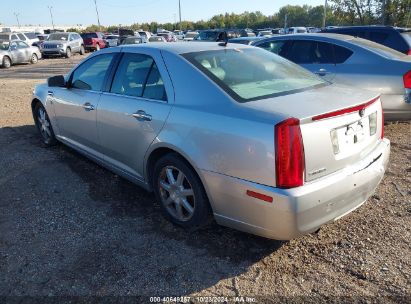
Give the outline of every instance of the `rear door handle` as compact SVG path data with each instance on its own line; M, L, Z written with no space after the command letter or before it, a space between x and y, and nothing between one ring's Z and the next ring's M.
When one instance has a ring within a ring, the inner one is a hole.
M83 106L82 104L83 109L85 109L87 111L91 111L95 110L95 107L91 104L87 102L87 104L86 102Z
M141 121L150 121L152 120L152 116L151 115L146 113L145 111L141 110L137 111L137 112L132 114L131 116L132 116L138 120Z

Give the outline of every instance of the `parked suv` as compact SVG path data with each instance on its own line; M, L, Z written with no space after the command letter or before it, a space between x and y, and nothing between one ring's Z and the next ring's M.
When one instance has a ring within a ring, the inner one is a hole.
M407 29L388 26L350 26L346 27L336 27L324 29L321 31L324 33L335 33L340 34L349 35L362 38L373 41L391 48L408 55L411 55L411 29Z
M106 44L104 38L104 34L100 32L88 32L90 33L85 33L81 34L81 36L84 42L85 50L88 51L98 51L101 49L106 47Z
M1 32L0 35L0 40L5 41L15 41L19 40L24 42L31 46L34 43L32 42L39 41L35 39L31 40L25 33L13 32Z
M49 56L64 56L69 59L73 53L79 53L84 56L85 52L85 49L83 40L79 34L72 32L66 33L53 33L49 35L48 39L44 42L42 50L43 57L46 58Z

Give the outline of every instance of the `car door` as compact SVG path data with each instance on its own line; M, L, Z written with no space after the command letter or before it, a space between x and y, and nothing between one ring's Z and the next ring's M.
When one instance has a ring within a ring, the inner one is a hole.
M86 151L95 154L99 151L99 144L96 123L96 113L102 90L112 65L118 52L112 52L91 57L79 65L70 75L68 81L66 88L50 88L48 93L53 105L54 112L56 116L59 132L57 136Z
M73 53L79 52L81 43L80 44L80 40L76 38L77 37L73 34L70 34L69 39L69 44L71 49Z
M17 48L19 60L19 62L26 62L30 61L31 55L31 51L29 45L24 42L20 41L17 41Z
M333 45L329 43L312 40L293 40L292 44L284 57L298 64L316 74L322 78L327 81L332 82L337 72L337 68L335 63L334 54L334 50Z
M174 102L174 93L170 79L159 50L151 50L146 52L140 48L135 51L124 53L118 66L109 91L103 93L98 107L97 124L98 132L103 149L107 161L124 172L143 181L144 171L144 158L147 150L162 128Z

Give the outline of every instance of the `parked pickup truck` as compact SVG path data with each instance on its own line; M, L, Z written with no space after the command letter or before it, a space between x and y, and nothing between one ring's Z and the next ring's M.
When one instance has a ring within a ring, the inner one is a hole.
M80 34L83 39L86 51L97 51L101 49L106 47L106 44L104 40L104 34L100 32L91 32L87 33Z

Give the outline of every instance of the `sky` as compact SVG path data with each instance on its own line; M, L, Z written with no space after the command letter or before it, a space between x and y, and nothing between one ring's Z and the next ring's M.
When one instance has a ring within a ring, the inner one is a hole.
M97 24L97 18L94 4L94 0L41 0L34 3L33 0L16 0L12 1L2 1L0 8L0 23L10 26L17 25L15 13L19 14L20 25L50 25L51 21L48 6L52 6L55 25L84 25ZM160 23L173 22L178 16L178 0L97 0L101 25L116 25L121 24L125 25L155 21ZM287 4L296 5L308 4L313 6L323 4L324 0L211 0L181 0L182 12L182 19L191 21L206 20L217 14L229 12L240 13L247 11L260 11L266 15L271 15Z

